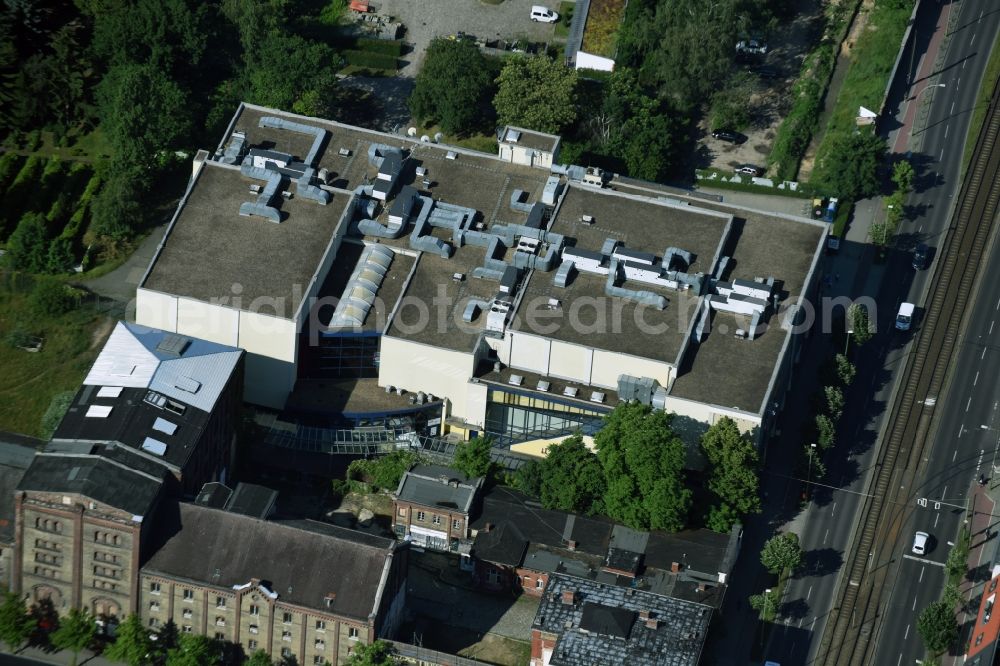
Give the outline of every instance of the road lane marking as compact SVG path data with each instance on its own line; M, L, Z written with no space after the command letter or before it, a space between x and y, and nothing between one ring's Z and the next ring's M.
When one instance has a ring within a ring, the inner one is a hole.
M912 607L911 605L911 610L915 610L918 598L919 597L915 596L913 602Z
M910 629L910 625L908 624L904 633L904 639L905 641L908 637L908 634Z
M940 513L936 513L935 515L934 528L936 528L938 524L939 516L940 518Z
M960 82L961 78L959 77L956 82L956 91L958 90L960 86Z
M903 656L901 652L897 661L897 666L900 666L902 659Z
M995 309L996 310L1000 311L1000 299L999 298L996 306Z
M829 533L829 529L827 529L824 536L823 543L826 544Z
M971 405L971 395L968 399L967 404L965 411L968 412Z
M939 562L914 556L907 553L903 553L903 558L912 560L920 563L924 565L931 565L940 567L944 568L944 563ZM924 571L925 567L921 567L921 574L920 579L921 581Z
M939 155L939 162L942 161L943 161L943 156L944 148L942 148Z
M944 138L947 138L949 129L949 127L950 126L946 125L944 133Z
M951 106L950 113L951 114L955 113L954 112L955 102L953 102Z
M952 462L955 462L957 455L957 449L956 449L953 454Z
M833 516L835 513L837 502L834 502L832 506L831 512L831 516Z
M979 375L979 371L977 371L975 376L973 385L975 386L977 384Z
M919 577L918 582L922 582L923 574L924 576L925 567L922 567L920 572L920 576Z
M806 600L808 601L810 597L812 589L813 589L812 586L810 586L807 591ZM800 625L799 625L801 628L801 621L800 619Z
M995 322L995 320L992 320L991 323L990 327L989 334L992 334Z
M960 426L958 434L958 438L959 438L963 435L964 431L964 424L960 424Z
M802 626L803 618L800 618L798 625L798 628L801 628Z
M973 44L976 36L976 34L974 33L969 43L970 47Z
M981 356L981 360L984 359L986 351L986 347L984 347Z

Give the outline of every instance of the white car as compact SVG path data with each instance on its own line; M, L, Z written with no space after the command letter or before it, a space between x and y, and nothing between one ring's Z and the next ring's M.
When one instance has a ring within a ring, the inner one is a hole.
M929 538L929 534L925 532L919 531L915 533L912 549L913 554L924 555L926 552L927 543Z
M537 5L531 7L531 20L537 22L555 23L559 17L558 13L546 7Z
M903 302L899 308L895 322L895 328L898 330L905 331L910 330L915 309L915 305L911 303Z

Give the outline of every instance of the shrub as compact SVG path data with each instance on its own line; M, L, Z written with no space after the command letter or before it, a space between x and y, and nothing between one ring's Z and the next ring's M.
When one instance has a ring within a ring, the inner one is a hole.
M42 438L46 440L50 439L70 406L75 396L74 391L65 391L55 395L43 416L41 422Z
M356 50L348 50L342 53L348 64L360 67L395 71L397 68L397 59L393 56L376 52Z
M77 290L71 288L57 280L49 278L38 280L30 296L31 305L39 315L52 317L64 314L79 306L82 294Z
M384 40L364 38L359 38L356 42L355 47L357 50L388 55L397 58L402 55L403 42L400 40Z

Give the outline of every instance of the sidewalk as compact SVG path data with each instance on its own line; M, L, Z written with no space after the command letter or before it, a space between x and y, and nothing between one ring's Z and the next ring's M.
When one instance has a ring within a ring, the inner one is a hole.
M70 666L74 655L68 651L57 651L49 652L36 648L31 647L25 648L15 653L10 652L5 645L0 651L0 663L13 663L12 657L18 660L28 660L60 666ZM121 666L120 662L114 662L97 655L88 650L84 650L78 654L77 666Z

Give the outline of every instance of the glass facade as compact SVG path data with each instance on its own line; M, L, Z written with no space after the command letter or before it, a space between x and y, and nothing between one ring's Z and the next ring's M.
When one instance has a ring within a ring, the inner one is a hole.
M584 434L592 435L601 428L602 417L611 410L588 409L556 399L501 390L491 390L487 404L485 426L485 431L498 439L499 443L507 445L523 441L571 434L579 430Z

